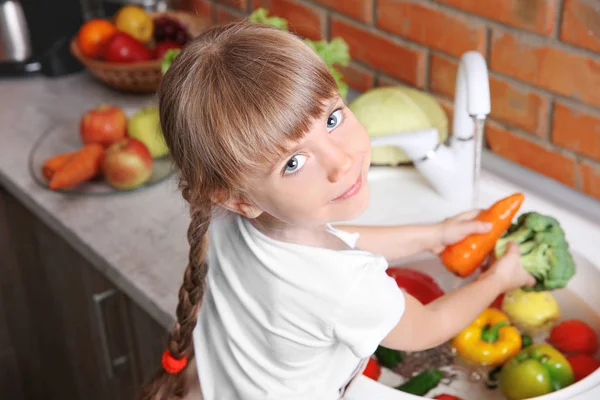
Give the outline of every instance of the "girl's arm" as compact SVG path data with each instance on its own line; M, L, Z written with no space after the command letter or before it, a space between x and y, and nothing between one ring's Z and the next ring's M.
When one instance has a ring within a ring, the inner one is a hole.
M356 247L384 256L389 261L396 260L407 257L426 251L437 253L441 252L445 246L456 242L473 233L486 233L492 225L479 221L472 220L480 211L474 210L447 219L439 223L433 224L394 226L336 226L336 228L346 231L360 234Z
M535 279L520 266L520 253L517 246L511 244L508 252L477 280L447 294L424 306L417 300L405 292L405 311L399 322L386 337L381 344L386 347L399 350L416 351L432 348L444 343L459 333L477 318L492 302L501 293L524 286L529 286L535 284Z
M356 247L373 253L382 255L389 261L396 260L407 257L426 251L434 252L440 247L442 231L441 224L430 224L426 225L384 226L336 226L336 228L349 232L358 233L360 234Z

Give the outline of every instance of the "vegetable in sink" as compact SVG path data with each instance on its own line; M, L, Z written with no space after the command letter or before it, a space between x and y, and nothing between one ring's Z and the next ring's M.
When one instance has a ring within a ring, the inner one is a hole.
M494 248L495 256L498 258L505 254L508 243L514 241L520 246L522 266L536 278L537 282L533 288L522 288L527 291L544 291L557 289L565 287L567 283L575 274L575 264L569 250L569 245L566 239L565 234L559 223L555 218L535 212L529 212L520 215L516 224L512 224L505 234L497 241Z
M547 394L569 386L574 382L574 375L571 366L565 357L551 345L542 343L530 346L522 350L507 362L502 368L499 378L499 386L502 393L508 400L522 400Z
M561 315L560 306L550 292L533 292L517 289L507 293L504 297L501 308L507 315L516 327L530 334L535 334L547 331L557 322Z
M468 361L476 364L494 366L501 364L516 354L521 350L522 338L518 329L510 324L508 317L500 310L493 308L489 308L483 311L476 320L468 327L461 332L453 339L452 344L458 354Z

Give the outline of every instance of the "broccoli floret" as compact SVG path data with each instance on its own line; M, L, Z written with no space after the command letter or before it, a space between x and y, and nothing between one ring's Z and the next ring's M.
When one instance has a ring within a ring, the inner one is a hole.
M548 216L535 212L528 212L530 213L525 213L520 216L519 219L520 220L519 225L524 225L528 228L535 232L545 232L549 230L553 227L559 225L559 222L555 218Z
M520 247L521 261L522 266L537 279L537 284L533 287L523 289L537 291L552 290L564 287L575 273L575 264L569 250L569 245L565 237L565 233L559 223L555 218L535 212L528 212L520 215L517 220L496 243L494 251L496 257L501 257L506 251L508 243L512 241L517 243Z
M527 242L529 240L534 236L534 232L530 229L525 226L526 225L521 225L512 230L512 232L508 232L496 242L495 248L496 256L498 257L504 254L507 246L509 242L515 242L520 245Z
M531 274L538 279L542 279L547 276L551 268L547 253L550 247L548 244L542 243L537 243L530 241L521 245L521 249L526 246L529 247L533 242L533 250L521 255L521 265Z

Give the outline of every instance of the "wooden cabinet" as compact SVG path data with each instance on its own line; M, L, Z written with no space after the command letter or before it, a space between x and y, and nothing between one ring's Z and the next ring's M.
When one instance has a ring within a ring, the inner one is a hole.
M12 196L0 187L0 392L3 398L19 400L52 399L60 400L133 399L140 385L152 375L159 364L167 333L161 326L119 290L80 254L63 239L38 219Z

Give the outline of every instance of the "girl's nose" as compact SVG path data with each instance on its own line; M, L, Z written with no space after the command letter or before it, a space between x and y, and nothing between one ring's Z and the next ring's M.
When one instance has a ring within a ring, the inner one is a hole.
M328 160L326 160L327 177L329 181L333 183L338 181L344 177L351 169L353 164L353 157L342 149L337 147L328 153Z

